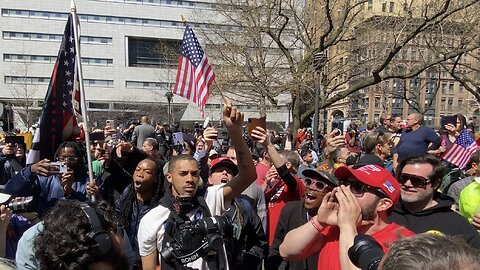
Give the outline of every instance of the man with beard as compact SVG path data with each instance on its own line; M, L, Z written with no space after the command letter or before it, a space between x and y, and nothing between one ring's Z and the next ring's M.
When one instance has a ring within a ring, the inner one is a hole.
M284 207L281 212L276 229L272 246L271 246L268 260L266 268L268 270L286 269L297 270L306 270L317 269L318 257L318 252L302 261L285 260L280 256L279 247L287 233L291 230L299 227L310 221L316 214L320 206L325 195L337 186L337 179L326 171L317 171L312 169L308 169L303 172L305 187L305 197L301 200L288 202Z
M388 223L387 219L392 207L400 198L400 186L396 180L388 171L377 165L367 165L358 169L354 169L347 167L340 167L335 172L335 176L339 181L340 186L335 188L324 197L316 215L307 223L300 227L289 232L280 247L280 256L290 259L303 259L319 251L318 269L357 269L348 258L348 249L354 244L354 237L358 234L365 234L370 235L383 247L384 251L388 251L388 244L394 242L401 236L411 236L412 232L394 223Z
M401 198L400 202L394 209L390 219L392 221L402 225L416 233L433 232L449 235L460 235L471 246L480 250L480 236L471 224L463 217L451 209L454 203L453 199L437 191L441 183L444 172L444 167L440 160L432 156L426 154L413 156L403 160L400 164L397 171L397 178L401 184Z

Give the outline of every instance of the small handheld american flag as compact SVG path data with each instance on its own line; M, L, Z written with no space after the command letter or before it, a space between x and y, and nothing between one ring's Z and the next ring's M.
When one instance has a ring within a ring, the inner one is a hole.
M442 157L444 160L449 162L457 166L462 169L465 168L474 152L480 147L477 144L473 139L472 135L465 129L463 129L459 136L451 146L445 153Z
M176 81L173 91L174 94L181 96L193 102L199 106L201 111L202 117L204 116L204 108L209 96L209 88L214 80L215 76L211 66L208 61L207 57L193 31L188 24L186 25L182 45L182 50L178 60L179 64L178 67Z

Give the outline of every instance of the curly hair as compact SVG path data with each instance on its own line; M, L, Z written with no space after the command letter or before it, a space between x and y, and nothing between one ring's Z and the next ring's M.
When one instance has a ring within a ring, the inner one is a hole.
M80 163L78 167L73 170L77 171L82 174L86 174L87 172L87 152L84 144L79 142L73 141L64 141L64 142L60 144L55 153L54 158L56 160L58 160L61 152L63 148L73 148L80 161Z
M93 251L96 241L87 235L93 229L87 217L81 208L83 203L72 200L60 200L56 205L44 218L44 228L34 240L34 246L35 256L39 262L41 270L51 269L66 270L84 270L90 265L97 262L104 262L114 267L114 269L128 269L128 262L125 255L121 249L114 244L112 249L103 257L99 257ZM107 203L96 206L92 206L100 219L103 228L107 231L115 229L115 219L111 209Z

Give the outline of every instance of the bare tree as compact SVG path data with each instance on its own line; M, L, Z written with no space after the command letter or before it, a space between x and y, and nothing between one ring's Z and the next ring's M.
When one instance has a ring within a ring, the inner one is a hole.
M38 107L36 110L37 100L35 97L38 90L38 85L35 85L31 77L31 67L30 56L24 56L23 60L20 64L19 68L13 73L10 91L12 95L13 99L12 104L15 106L21 108L18 111L27 128L31 126L37 120L39 112Z
M269 103L276 106L276 95L289 92L292 98L293 128L298 128L303 121L313 113L314 81L313 55L321 51L328 56L323 70L327 75L326 90L320 98L320 105L322 109L357 92L387 80L413 78L433 66L444 64L451 69L451 60L465 54L472 53L479 48L478 11L480 5L478 0L452 1L448 0L416 2L412 0L384 15L372 15L368 1L343 1L321 0L305 5L303 1L283 0L217 0L212 5L216 14L220 14L223 19L213 16L218 27L204 28L204 36L208 41L207 51L210 57L215 59L218 84L228 86L227 91L260 106L261 110ZM419 46L424 59L412 61L402 59L403 52ZM406 63L402 69L396 68L400 62ZM204 17L197 21L214 22Z

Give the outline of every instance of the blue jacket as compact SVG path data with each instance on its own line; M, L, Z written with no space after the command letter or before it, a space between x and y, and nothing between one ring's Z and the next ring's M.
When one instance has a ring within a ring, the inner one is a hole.
M37 201L36 208L37 213L41 216L50 208L54 206L57 201L62 198L72 199L82 201L87 201L86 191L86 187L88 180L88 175L82 175L76 176L72 186L73 191L67 196L65 196L59 175L52 175L47 177L35 175L31 171L31 166L26 166L22 171L11 178L5 186L5 193L11 194L15 196L24 196L22 197L35 196Z

